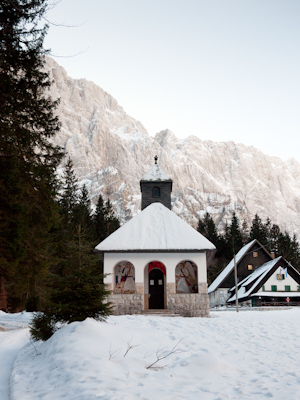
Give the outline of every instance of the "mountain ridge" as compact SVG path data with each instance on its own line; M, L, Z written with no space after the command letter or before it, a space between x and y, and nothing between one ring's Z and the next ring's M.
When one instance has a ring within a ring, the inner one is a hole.
M110 198L123 224L140 210L140 191L139 182L142 177L153 164L155 154L159 156L159 164L173 180L172 207L173 211L187 222L196 227L198 219L208 210L220 228L231 219L231 212L235 211L241 222L245 219L250 223L256 213L264 220L268 217L283 229L299 233L300 219L300 164L294 159L283 161L278 157L266 155L254 147L232 142L214 142L191 135L184 139L179 139L170 131L166 129L151 137L141 122L128 115L113 97L91 81L70 78L64 69L51 58L47 58L47 67L53 80L51 95L54 99L61 98L57 112L62 124L61 132L55 137L55 143L63 147L74 163L74 169L80 183L86 183L93 201L100 195ZM64 165L65 159L58 170L60 174Z

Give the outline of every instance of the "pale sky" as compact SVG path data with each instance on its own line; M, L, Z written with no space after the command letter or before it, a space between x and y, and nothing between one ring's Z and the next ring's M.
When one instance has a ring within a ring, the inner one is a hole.
M76 26L68 27L51 26L45 41L45 48L51 48L51 53L59 64L63 66L71 77L91 80L113 96L129 115L141 121L151 136L164 129L170 129L179 138L195 135L204 140L227 141L252 145L267 154L279 156L284 160L293 157L300 161L300 1L295 0L61 0L47 16L52 23Z

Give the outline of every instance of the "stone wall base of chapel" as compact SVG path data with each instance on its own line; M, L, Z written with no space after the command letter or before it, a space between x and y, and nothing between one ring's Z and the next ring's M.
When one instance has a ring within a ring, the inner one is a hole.
M168 309L179 315L187 317L209 317L209 300L207 294L195 293L189 294L170 294L167 296L168 302Z
M167 304L167 309L176 314L187 317L209 317L209 297L207 291L207 283L200 283L198 288L199 292L187 294L174 293L174 284L168 284L168 290L166 298ZM136 294L111 294L108 296L108 300L111 304L113 308L113 314L116 315L141 314L144 310L148 308L146 299L143 293L143 284L136 284ZM111 287L107 288L111 290Z
M139 314L143 311L144 307L144 294L111 294L108 296L108 300L111 304L113 308L113 315L124 315Z

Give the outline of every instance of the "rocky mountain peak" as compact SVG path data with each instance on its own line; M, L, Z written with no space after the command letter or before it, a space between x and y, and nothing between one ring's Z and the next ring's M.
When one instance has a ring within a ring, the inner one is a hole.
M93 199L97 198L100 193L111 200L123 223L139 211L141 200L139 182L142 177L153 164L153 157L158 154L160 167L173 179L173 191L172 195L173 211L195 227L199 216L203 216L206 211L210 212L218 225L230 220L233 209L241 220L245 219L250 222L256 213L263 219L270 217L273 223L278 223L282 229L299 231L300 222L300 164L295 160L290 160L285 163L279 158L267 156L255 148L232 142L220 142L204 141L194 135L180 140L168 128L156 134L154 138L150 137L142 123L129 116L112 96L93 83L83 79L73 79L68 76L65 70L49 57L46 63L54 82L50 92L54 99L60 98L58 114L62 124L61 130L55 139L56 143L64 148L73 161L76 174L80 182L87 185Z

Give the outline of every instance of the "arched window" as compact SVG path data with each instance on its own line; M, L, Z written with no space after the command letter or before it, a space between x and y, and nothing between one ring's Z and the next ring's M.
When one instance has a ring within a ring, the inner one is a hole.
M152 188L152 197L160 197L160 188L156 186Z
M191 261L186 260L179 263L176 267L175 273L176 275L176 293L198 293L198 282L197 269L197 265Z
M133 264L128 261L120 261L115 267L115 284L114 293L117 294L133 294L136 292L135 283L135 269Z

